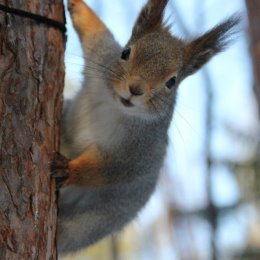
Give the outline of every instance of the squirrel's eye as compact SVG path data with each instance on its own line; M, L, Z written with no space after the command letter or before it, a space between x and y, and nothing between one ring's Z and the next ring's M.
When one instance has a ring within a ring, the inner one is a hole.
M129 48L124 49L121 56L121 59L126 60L128 60L131 52L131 48L127 47Z
M165 85L168 89L172 89L170 88L174 87L174 86L176 82L176 77L175 76L173 77L169 80L168 80Z

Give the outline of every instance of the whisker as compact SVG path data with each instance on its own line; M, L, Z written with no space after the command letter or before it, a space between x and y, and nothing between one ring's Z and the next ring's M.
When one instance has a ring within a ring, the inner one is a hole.
M183 110L184 109L189 111L193 111L198 112L198 110L195 106L193 107L182 102L178 96L178 99L176 103L176 107L181 106Z
M166 100L160 99L158 95L157 98L159 100L158 105L159 105L161 110L166 114L166 118L170 120L171 122L172 118L172 112L168 110L169 105L170 101Z
M183 143L185 149L186 147L185 142L182 134L181 133L181 132L176 123L177 122L174 122L176 120L172 121L175 123L173 124L175 128L176 127L178 133L181 138L181 139Z
M72 79L78 80L82 81L82 78L79 76L75 75L71 75L67 78Z
M160 112L157 108L155 102L154 104L153 100L150 100L151 105L152 105L154 110L159 117L161 121L162 120L163 120L162 116Z
M85 75L87 76L96 75L96 76L101 78L104 79L108 79L112 80L112 79L120 81L123 79L113 76L115 75L105 75L102 73L98 74L100 73L96 73L96 74L91 71L85 71Z
M168 106L169 104L169 102L167 98L164 99L164 98L159 95L158 95L154 96L154 97Z
M116 80L113 78L106 77L102 77L99 75L86 75L87 77L87 79L97 79L111 81L111 82Z
M72 56L78 57L84 59L84 56L83 56L69 52L66 52L67 55Z
M185 119L181 113L175 108L175 110L177 114L190 128L191 129L199 136L198 132L196 132L194 128L192 126L187 119Z
M125 69L119 61L118 60L117 64L120 68L123 76L125 80L126 78L125 79L126 73L128 76L128 71L125 70Z
M89 66L89 65L78 64L71 62L67 62L71 64L80 66L91 70L95 70L97 72L101 72L105 72L105 70L101 70L98 68ZM122 80L122 78L120 77L118 77L113 74L113 76L117 78L118 80ZM97 75L100 76L103 74L101 73L99 74L101 75ZM102 79L106 79L105 77ZM112 79L111 76L110 79ZM71 69L70 70L71 72ZM85 73L86 75L86 72Z
M115 64L120 71L120 76L118 72L109 67L104 65L105 64L101 64L96 61L89 58L86 58L86 63L85 65L76 64L74 63L76 65L78 65L84 67L89 67L89 68L98 70L98 67L101 68L105 69L101 71L106 72L110 71L115 77L116 77L121 80L125 80L126 78L126 72L125 70L119 62L115 62ZM80 57L81 58L85 60L85 58L75 54L70 53L66 53L72 56ZM92 67L88 64L87 63L91 63L97 66L97 68ZM73 64L71 61L70 63L72 63Z
M157 100L158 101L158 100L161 101L158 98L158 96L154 96L153 99L150 99L150 102L152 102L156 108L159 107L159 109L156 109L158 114L160 114L160 118L162 119L164 114L165 118L166 119L167 119L171 120L172 118L172 114L167 111L167 109L165 109L165 103L168 107L168 104L164 102L157 102L156 101L156 105L155 102L157 97Z
M189 127L198 135L199 135L192 126L184 117L175 106L174 112L176 112L176 113ZM161 99L160 100L164 102L165 101L167 100L165 98L163 101L163 98L158 96L157 98Z
M82 67L86 66L83 64L79 64L74 62L68 61L65 60L65 64L70 64Z
M85 75L89 75L93 74L102 76L106 78L106 77L113 78L120 80L123 80L119 77L118 77L111 73L105 74L104 71L100 70L96 68L92 68L87 66L85 71L82 73L85 73Z
M100 70L99 68L93 67L89 65L84 66L87 68L85 69L94 70L97 72L100 72L100 73L100 75L104 74L102 73L101 72L107 72L104 70ZM119 75L115 75L111 73L110 72L111 76L114 75L112 76L118 79L118 80L122 80L122 77L118 76Z
M109 71L114 75L123 79L124 78L120 75L118 75L118 73L112 69L108 67L103 64L100 64L90 59L87 59L87 62L90 62L98 66L103 68L108 71Z
M183 144L185 148L185 141L182 134L181 133L180 129L179 128L176 123L175 118L174 120L173 114L170 115L168 111L164 111L167 113L168 118L172 120L174 124L173 123L174 127L176 127L178 134L180 137L183 143ZM170 104L168 103L172 101L170 101L169 102L167 98L160 97L162 96L157 95L156 97L165 105L163 106L168 105Z

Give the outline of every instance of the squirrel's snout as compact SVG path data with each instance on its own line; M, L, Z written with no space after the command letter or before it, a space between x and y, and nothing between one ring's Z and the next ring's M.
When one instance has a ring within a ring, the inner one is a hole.
M138 84L133 84L129 86L129 89L130 93L134 96L140 96L144 94L144 91L142 87Z

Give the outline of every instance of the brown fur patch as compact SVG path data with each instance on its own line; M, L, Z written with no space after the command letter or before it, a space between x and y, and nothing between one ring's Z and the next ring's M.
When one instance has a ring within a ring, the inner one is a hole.
M71 14L74 25L80 36L81 37L89 36L97 33L106 31L108 29L107 28L97 15L93 12L93 10L82 1L80 0L74 0L74 6L72 10L71 9Z
M79 156L76 158L70 161L68 166L70 171L70 176L68 182L70 184L76 184L81 186L92 187L98 187L104 185L105 181L105 179L102 174L103 163L102 158L98 149L96 145L92 145Z

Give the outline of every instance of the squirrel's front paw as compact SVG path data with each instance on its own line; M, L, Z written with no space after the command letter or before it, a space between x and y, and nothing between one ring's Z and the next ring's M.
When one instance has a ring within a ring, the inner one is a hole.
M58 188L59 188L65 184L69 176L69 171L68 164L69 160L64 156L57 152L54 152L54 156L53 160L50 164L50 170L51 172L50 177L54 179Z

